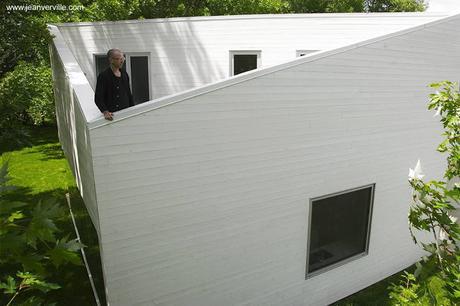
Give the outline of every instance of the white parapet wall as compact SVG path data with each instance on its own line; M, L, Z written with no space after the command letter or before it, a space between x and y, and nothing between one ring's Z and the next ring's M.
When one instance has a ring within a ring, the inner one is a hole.
M97 205L97 198L94 181L92 153L91 152L91 144L88 127L88 122L96 119L101 115L92 101L94 93L86 78L80 68L79 65L68 48L57 27L50 25L49 28L50 32L54 37L53 44L50 45L50 52L53 82L53 87L56 106L56 115L58 128L59 140L69 162L71 168L76 179L77 185L88 210L90 217L99 233L99 219Z
M262 68L273 66L295 59L297 50L330 50L438 19L446 14L438 13L431 14L421 13L379 13L377 14L298 14L276 15L228 16L178 18L122 21L118 22L70 23L58 25L63 37L74 54L93 88L95 84L95 54L105 54L108 49L117 47L128 53L149 53L151 100L228 78L230 73L229 60L231 50L260 51L261 57L260 63Z

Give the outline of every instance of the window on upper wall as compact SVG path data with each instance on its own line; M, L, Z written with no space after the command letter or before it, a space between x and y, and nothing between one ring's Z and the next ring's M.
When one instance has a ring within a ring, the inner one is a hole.
M296 57L298 57L305 56L305 55L319 51L320 50L296 50Z
M236 75L252 70L259 68L261 65L261 51L230 51L230 76Z
M312 276L339 265L343 264L356 258L367 254L369 241L370 227L374 194L375 184L370 185L321 197L310 200L310 215L307 254L306 273L307 277Z
M127 72L130 78L130 85L133 96L134 103L139 104L150 100L149 68L149 55L144 53L125 53L125 61L122 68ZM106 54L95 54L94 56L96 79L100 72L109 67L109 63Z

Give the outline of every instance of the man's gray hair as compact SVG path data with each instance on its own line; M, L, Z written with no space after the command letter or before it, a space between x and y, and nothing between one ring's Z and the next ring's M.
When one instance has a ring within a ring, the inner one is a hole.
M120 49L116 48L115 48L108 50L107 55L107 59L110 60L110 59L113 55L113 53L118 52L122 53L123 55L123 53Z

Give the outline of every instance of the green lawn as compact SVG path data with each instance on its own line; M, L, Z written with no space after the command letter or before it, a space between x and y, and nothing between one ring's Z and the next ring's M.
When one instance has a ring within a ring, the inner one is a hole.
M85 250L101 301L105 301L97 235L76 186L72 173L61 149L57 135L56 127L45 127L30 129L30 145L21 147L5 144L0 145L1 160L9 160L9 174L11 178L10 184L19 188L7 194L7 199L13 201L20 201L35 205L41 200L53 198L69 212L65 197L66 192L70 193L72 207L80 233L82 241L86 246ZM59 268L56 279L49 280L59 284L62 288L46 294L53 300L58 301L58 305L96 305L84 265L78 266L69 264ZM58 227L63 230L60 237L68 235L71 240L77 237L69 213L67 217L57 222Z
M360 306L373 305L377 306L398 305L390 299L388 287L393 283L398 284L401 279L401 271L352 295L341 300L333 304L333 306ZM400 306L413 305L427 305L425 306L438 305L442 306L455 305L448 298L443 288L444 282L439 273L432 271L426 271L421 279L423 279L420 288L417 293L419 298L416 303L410 303ZM408 272L413 273L415 269L415 265L414 265L406 269Z
M387 278L356 293L333 304L335 306L347 306L370 305L374 305L378 306L391 305L391 300L390 302L388 287L392 282L397 283L398 282L400 273L399 273Z

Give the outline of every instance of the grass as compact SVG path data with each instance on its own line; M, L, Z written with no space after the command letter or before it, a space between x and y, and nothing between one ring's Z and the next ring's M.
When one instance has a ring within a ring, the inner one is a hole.
M373 305L378 306L397 305L391 300L389 295L390 291L388 288L391 284L398 284L401 279L402 271L401 271L352 295L349 296L331 305L334 306L360 306ZM417 292L419 298L416 304L412 303L407 305L440 305L445 306L454 304L449 300L443 287L445 283L438 270L434 271L429 270L424 272L422 276L419 279L420 288ZM405 270L413 274L416 268L414 264Z
M391 283L397 283L401 277L399 272L354 294L339 301L333 304L335 306L347 306L370 305L383 306L387 305L391 305L391 301L389 297L389 292L388 288Z
M42 127L29 130L30 137L28 146L20 146L9 143L0 145L1 160L9 160L9 174L11 178L10 184L19 187L6 195L7 200L25 202L35 206L41 200L53 198L68 211L68 207L64 195L69 192L73 210L82 241L87 246L85 250L97 289L99 297L104 304L105 302L104 290L97 235L77 188L73 176L58 140L56 127ZM63 287L58 290L52 291L46 294L53 300L58 301L58 305L95 305L93 294L84 265L78 266L69 264L59 269L57 279L52 280ZM62 231L61 236L69 235L72 240L76 237L70 214L56 224Z

